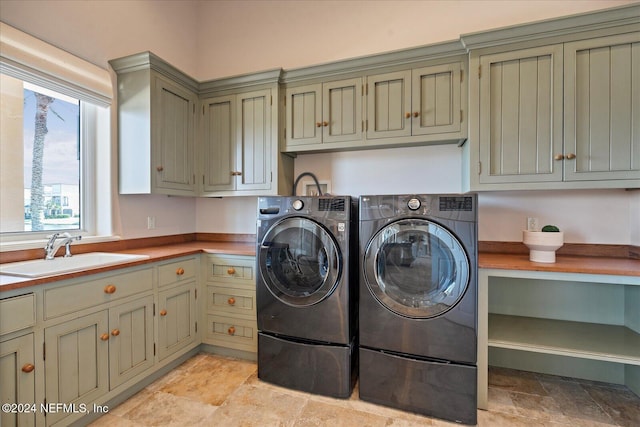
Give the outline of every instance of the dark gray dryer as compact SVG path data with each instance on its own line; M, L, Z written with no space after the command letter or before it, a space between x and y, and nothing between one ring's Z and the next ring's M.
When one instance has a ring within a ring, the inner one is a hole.
M256 288L258 335L258 376L262 380L285 387L335 397L350 397L357 373L356 329L357 319L357 259L350 258L357 255L357 207L349 196L307 197L274 197L258 198L257 245L257 281Z
M360 222L359 369L359 393L361 399L444 419L476 425L477 389L477 197L471 195L393 195L360 197Z

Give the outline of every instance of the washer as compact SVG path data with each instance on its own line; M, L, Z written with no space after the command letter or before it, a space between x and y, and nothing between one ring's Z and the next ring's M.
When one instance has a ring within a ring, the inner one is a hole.
M460 195L422 195L405 195L360 196L360 211L359 382L360 399L460 423L477 424L477 199L476 194Z
M357 255L357 204L349 196L311 197L274 197L258 198L257 245L257 280L256 291L258 334L258 377L262 380L289 388L328 396L345 398L351 395L357 374L356 328L357 322L357 258L350 255Z

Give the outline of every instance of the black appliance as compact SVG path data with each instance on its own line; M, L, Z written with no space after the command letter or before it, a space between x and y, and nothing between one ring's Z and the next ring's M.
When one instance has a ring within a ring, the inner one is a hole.
M357 259L352 257L357 255L357 204L349 196L291 197L274 196L258 198L257 229L257 280L256 291L258 334L258 377L262 380L285 387L312 393L335 397L350 397L357 374L356 326L357 322Z
M359 336L359 394L361 399L426 415L469 424L477 424L477 197L473 194L461 195L406 195L361 196L359 209L360 255Z

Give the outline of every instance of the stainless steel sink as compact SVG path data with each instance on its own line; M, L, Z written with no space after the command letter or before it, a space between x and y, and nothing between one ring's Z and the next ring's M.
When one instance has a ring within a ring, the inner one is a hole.
M0 274L22 277L34 278L54 275L118 264L150 258L146 255L127 254L113 253L94 252L83 254L75 255L71 257L57 257L51 260L43 260L45 259L3 264L0 265Z

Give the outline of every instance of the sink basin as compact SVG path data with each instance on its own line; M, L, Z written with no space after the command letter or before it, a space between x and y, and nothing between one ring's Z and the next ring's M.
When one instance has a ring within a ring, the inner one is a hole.
M54 275L124 263L150 258L146 255L94 252L76 255L67 258L63 257L57 257L52 260L47 260L41 259L21 262L2 264L0 266L0 274L22 277L34 278Z

